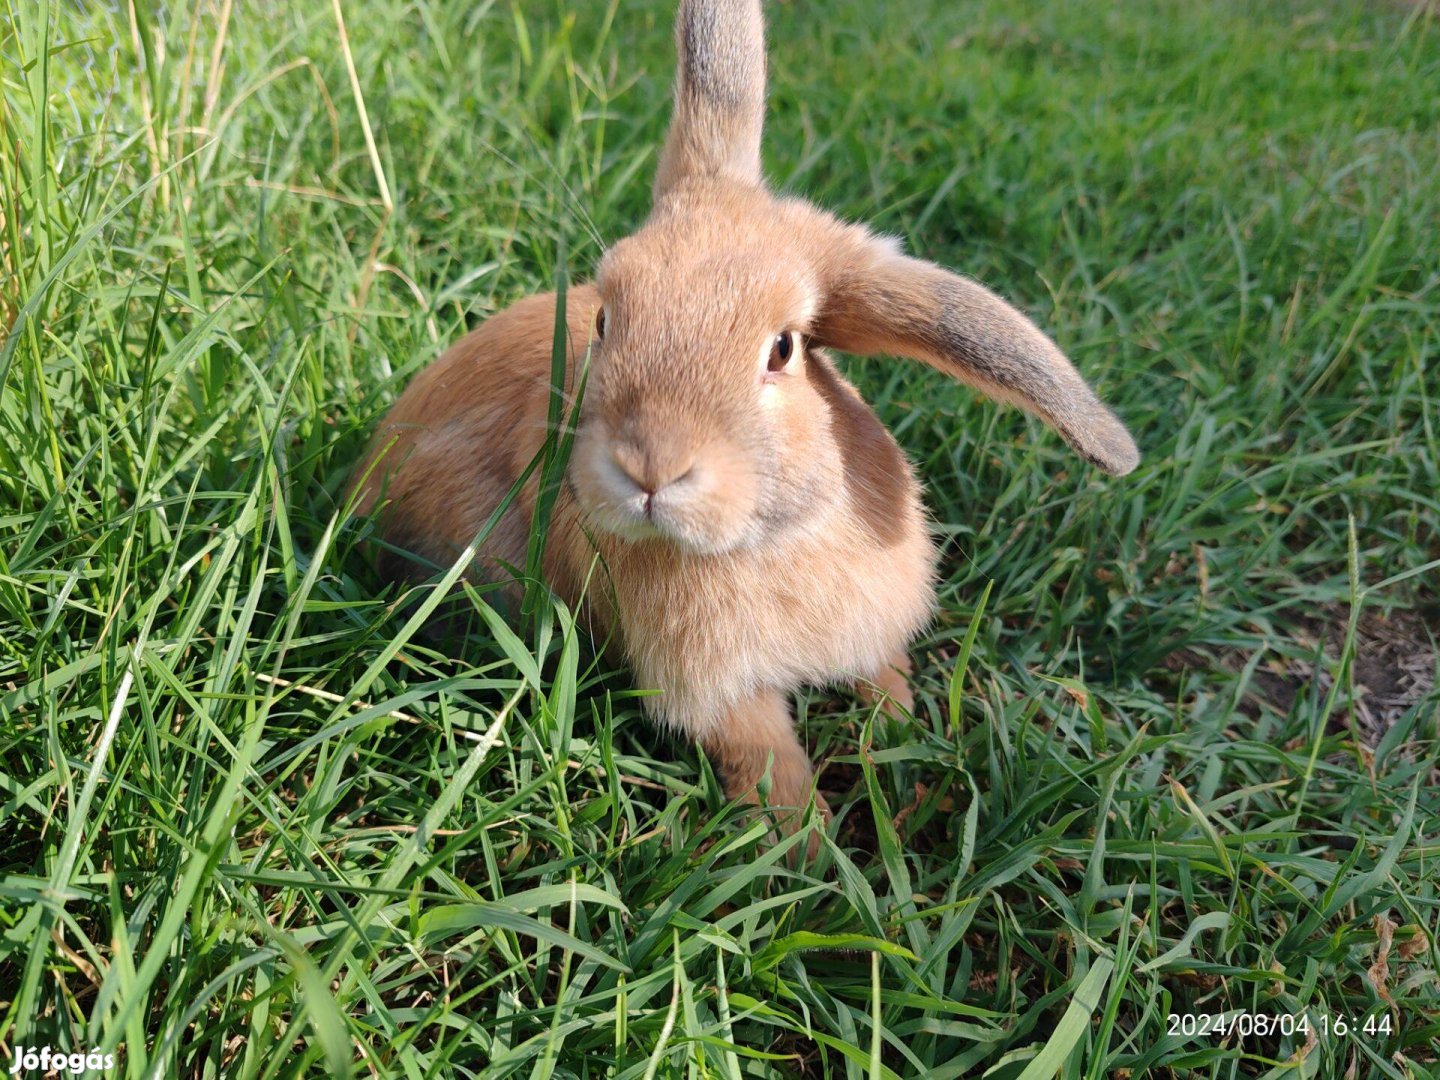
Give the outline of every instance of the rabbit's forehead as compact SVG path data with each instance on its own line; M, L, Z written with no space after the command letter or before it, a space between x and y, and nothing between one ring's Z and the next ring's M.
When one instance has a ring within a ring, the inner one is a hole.
M637 242L634 237L611 250L604 261L596 281L605 303L614 309L617 323L654 332L659 326L688 328L691 332L727 335L777 332L789 329L806 330L820 306L820 298L813 273L803 260L766 247L746 247L721 253L685 253Z

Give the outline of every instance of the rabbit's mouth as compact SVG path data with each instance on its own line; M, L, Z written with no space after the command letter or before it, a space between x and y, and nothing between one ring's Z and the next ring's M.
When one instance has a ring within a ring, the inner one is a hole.
M702 500L689 497L683 492L664 489L655 493L609 494L596 499L581 496L577 498L589 521L612 536L631 543L662 543L694 555L716 555L725 553L753 541L753 526L737 529L726 520L730 516L712 505L695 505Z

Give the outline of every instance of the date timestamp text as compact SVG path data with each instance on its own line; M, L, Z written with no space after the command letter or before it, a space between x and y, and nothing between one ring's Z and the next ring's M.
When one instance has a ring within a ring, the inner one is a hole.
M1333 1016L1321 1013L1313 1021L1307 1013L1290 1014L1240 1013L1172 1014L1167 1015L1167 1035L1189 1037L1198 1036L1250 1038L1255 1037L1310 1037L1312 1033L1321 1038L1359 1036L1369 1038L1385 1038L1395 1033L1391 1014L1385 1012L1359 1017Z

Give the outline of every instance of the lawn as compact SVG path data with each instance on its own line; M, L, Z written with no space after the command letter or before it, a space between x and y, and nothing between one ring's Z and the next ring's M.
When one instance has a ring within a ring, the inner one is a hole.
M645 723L634 684L597 661L563 607L544 604L530 624L443 640L420 630L427 589L404 596L383 584L342 499L350 465L406 379L470 326L526 294L589 275L603 249L644 218L673 75L670 0L114 2L10 0L0 46L0 1046L116 1054L112 1077L278 1077L1440 1077L1440 21L1422 5L1382 2L931 0L770 4L772 103L765 164L776 185L905 238L909 248L998 288L1052 333L1138 436L1142 467L1120 480L1086 467L1044 426L907 361L841 359L922 473L944 554L940 614L915 646L915 717L898 724L840 692L812 691L796 710L836 817L819 863L798 871L723 794L706 760Z

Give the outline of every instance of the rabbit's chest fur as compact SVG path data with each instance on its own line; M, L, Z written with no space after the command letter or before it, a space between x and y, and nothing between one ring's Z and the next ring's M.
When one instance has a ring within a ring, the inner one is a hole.
M714 561L630 548L611 557L610 572L623 646L638 683L663 691L646 702L665 722L698 736L725 713L726 708L763 689L787 691L800 686L874 677L899 655L932 614L935 550L923 525L918 490L912 481L903 504L898 538L882 546L848 507L838 509L829 525L772 551L738 553Z

